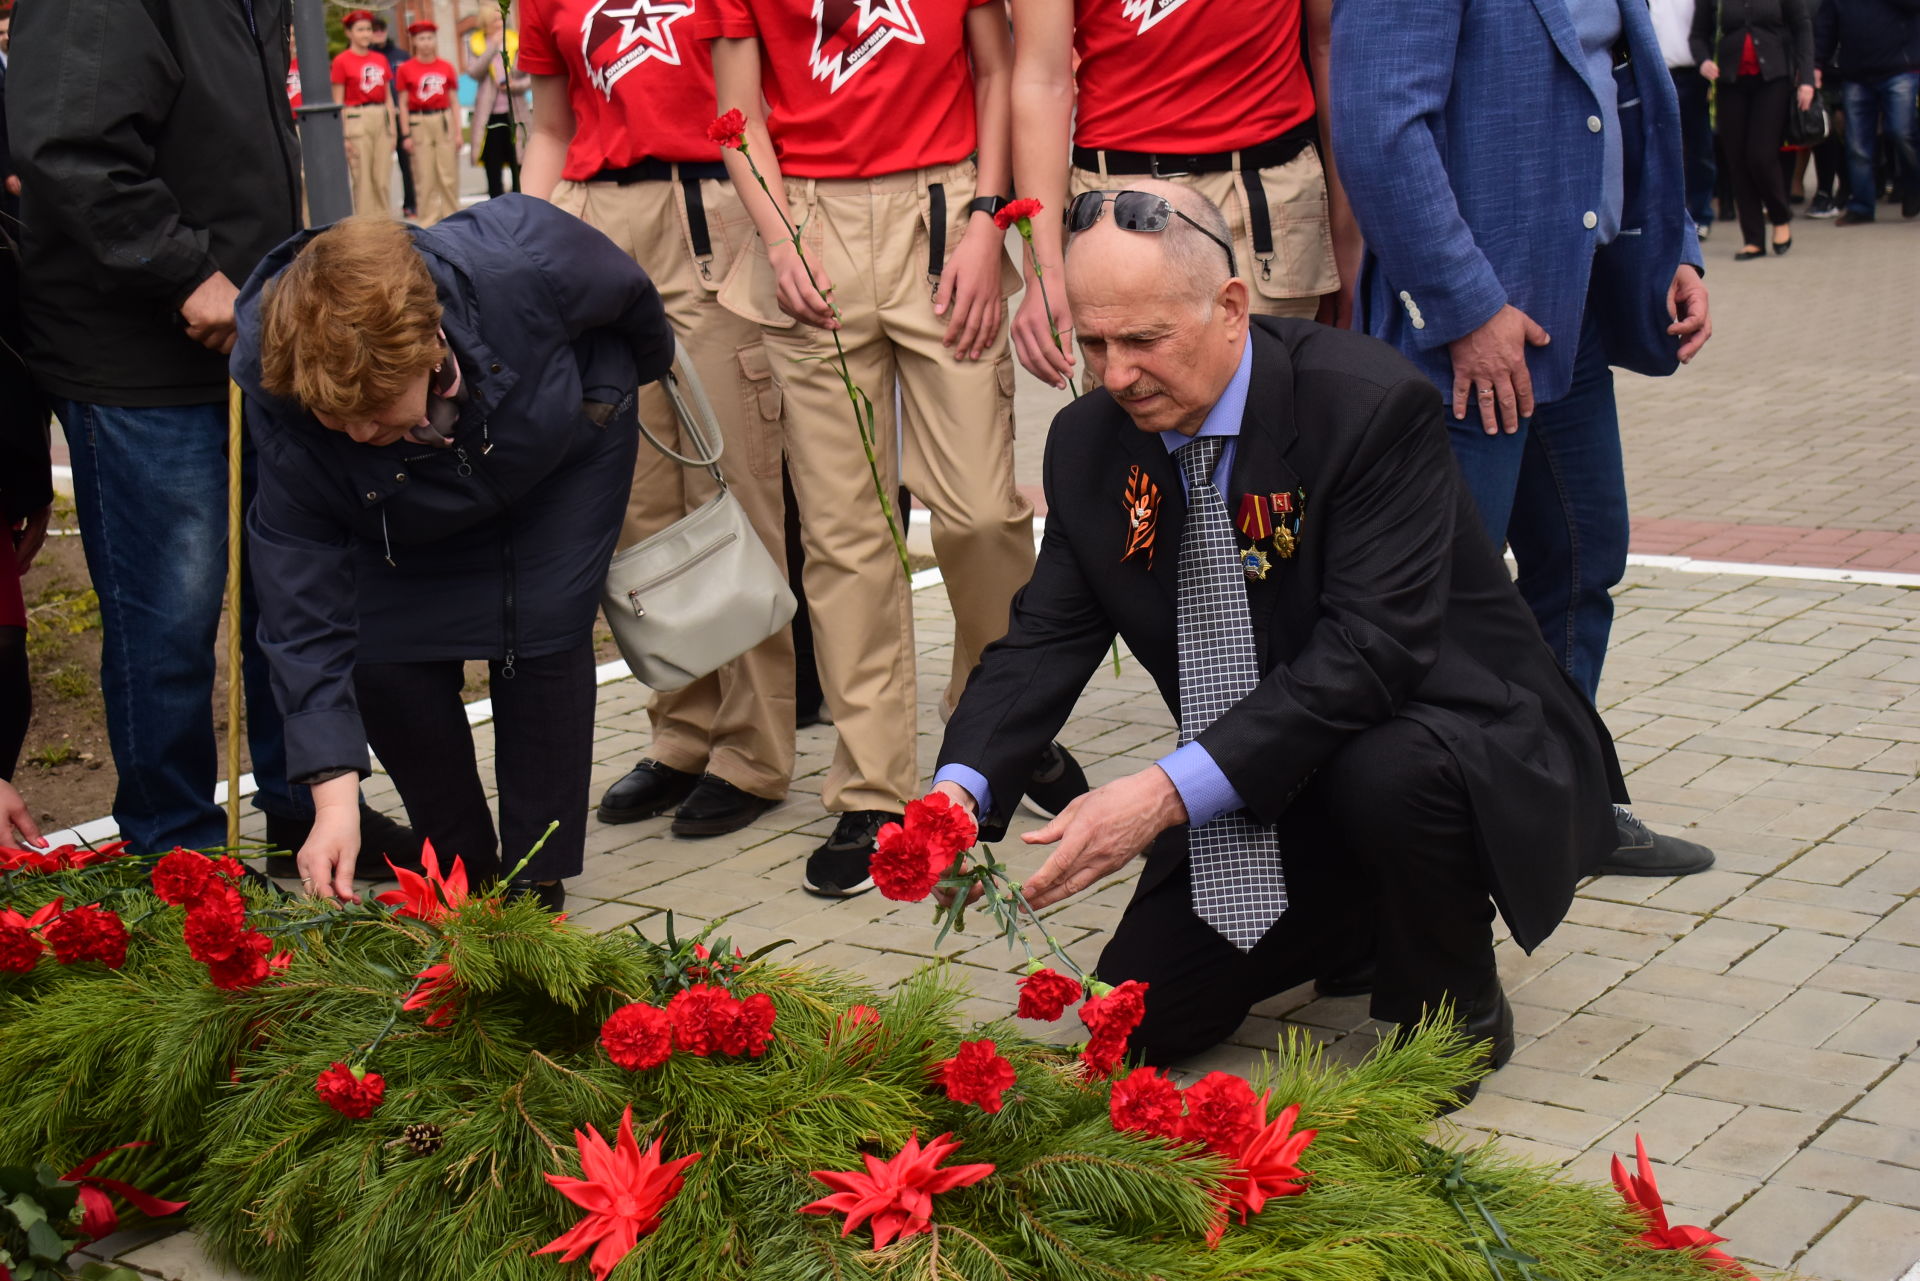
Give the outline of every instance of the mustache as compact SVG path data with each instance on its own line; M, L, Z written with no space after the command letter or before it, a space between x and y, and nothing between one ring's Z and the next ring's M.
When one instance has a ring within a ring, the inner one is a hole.
M1132 385L1125 393L1114 397L1123 404L1138 401L1156 395L1165 394L1166 390L1163 385L1143 380Z

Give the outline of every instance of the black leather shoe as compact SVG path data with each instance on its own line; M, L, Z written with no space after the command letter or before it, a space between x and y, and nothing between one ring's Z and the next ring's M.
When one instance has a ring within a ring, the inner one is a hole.
M1375 967L1373 959L1369 958L1340 968L1315 980L1315 991L1320 998L1345 998L1371 994L1375 983Z
M629 823L654 817L675 809L688 798L700 781L701 776L667 767L654 760L643 758L631 771L609 787L599 803L597 815L601 822L611 824Z
M1772 251L1776 256L1786 254L1792 248L1793 240L1791 236L1784 242L1776 240L1771 242L1771 247Z
M781 802L754 795L710 774L704 776L676 812L670 831L676 837L686 839L706 838L736 832Z
M388 879L387 862L414 872L422 872L420 836L410 828L362 802L360 809L361 854L357 870L368 874L365 879ZM294 856L311 833L312 819L290 819L268 813L266 842L271 847L292 852L283 854L270 854L265 861L266 874L273 877L296 878L299 874Z
M1673 836L1654 833L1628 809L1617 805L1614 809L1618 844L1614 852L1598 866L1594 874L1652 877L1674 877L1693 874L1710 869L1715 861L1713 852L1704 845Z
M1471 1039L1483 1043L1485 1068L1489 1074L1504 1066L1511 1058L1515 1050L1514 1020L1511 1007L1496 976L1466 1010L1461 1020L1463 1032ZM1444 1115L1469 1105L1477 1095L1483 1077L1460 1088L1455 1095L1456 1102L1442 1108L1440 1114Z
M1024 804L1045 819L1054 817L1077 797L1089 790L1088 778L1073 756L1057 742L1051 742L1043 752L1026 786Z
M841 813L833 834L809 856L803 881L804 890L822 897L847 898L873 889L870 866L878 830L887 823L903 821L902 814L885 811L863 810Z
M509 882L504 895L509 901L524 894L531 895L549 912L558 913L564 910L567 896L564 882L559 880L538 882L522 878Z

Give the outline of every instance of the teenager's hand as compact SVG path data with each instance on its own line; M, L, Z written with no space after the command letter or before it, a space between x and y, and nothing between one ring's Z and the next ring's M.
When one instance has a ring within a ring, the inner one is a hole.
M769 260L775 274L778 303L782 310L801 322L832 330L840 327L830 302L833 287L820 264L804 262L795 244L787 241L769 247Z
M1049 273L1052 282L1043 298L1039 282L1028 272L1026 293L1017 309L1011 328L1012 344L1022 365L1037 378L1060 391L1068 389L1074 376L1075 361L1072 317L1065 293L1063 272L1056 270ZM1057 327L1060 342L1055 344L1052 332ZM1052 328L1048 318L1049 305L1052 313Z
M942 341L958 360L976 361L994 344L1007 314L999 282L1005 236L985 214L974 214L965 235L946 263L934 300L935 314L949 319Z

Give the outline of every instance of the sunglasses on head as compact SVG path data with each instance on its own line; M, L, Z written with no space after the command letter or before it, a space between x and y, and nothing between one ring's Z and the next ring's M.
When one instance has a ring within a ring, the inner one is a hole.
M1173 207L1168 199L1157 194L1135 190L1085 192L1071 199L1065 214L1066 229L1073 234L1084 232L1099 222L1107 204L1112 203L1116 225L1127 231L1157 233L1165 231L1173 217L1177 217L1218 245L1226 253L1230 275L1237 275L1237 266L1233 250L1227 242L1184 213Z

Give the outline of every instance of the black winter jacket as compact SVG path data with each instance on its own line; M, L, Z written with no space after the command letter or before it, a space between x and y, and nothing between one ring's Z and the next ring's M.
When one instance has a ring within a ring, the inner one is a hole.
M218 270L241 285L264 255L301 226L299 153L285 99L290 0L44 0L15 7L7 92L14 164L21 178L28 360L52 395L115 406L168 406L225 401L226 359L187 338L176 311L196 287Z
M1920 0L1823 0L1815 20L1816 59L1842 81L1876 81L1920 69Z
M260 607L259 636L285 722L288 779L298 782L327 769L369 767L352 681L354 663L486 659L505 663L559 652L590 639L600 589L626 507L638 437L635 386L661 377L673 359L674 341L659 296L645 273L604 235L544 201L509 194L411 233L437 288L444 330L468 393L448 448L402 442L375 448L325 428L297 402L265 394L260 385L259 312L261 290L317 231L304 233L268 255L241 293L232 373L247 395L247 425L259 459L258 493L248 513L249 560ZM620 406L603 426L587 402Z
M1730 83L1738 73L1745 37L1752 35L1763 81L1771 81L1790 75L1797 86L1814 84L1814 67L1811 0L1701 0L1696 6L1690 39L1690 48L1697 62L1716 61L1723 78Z

